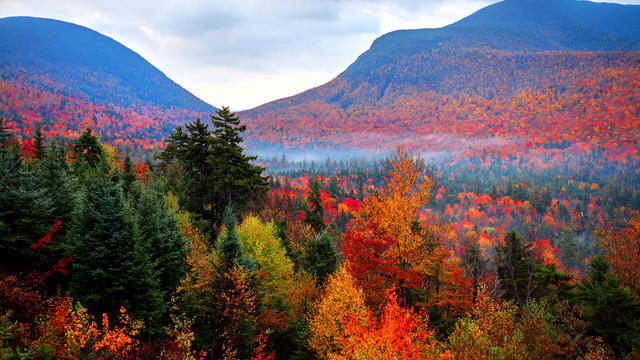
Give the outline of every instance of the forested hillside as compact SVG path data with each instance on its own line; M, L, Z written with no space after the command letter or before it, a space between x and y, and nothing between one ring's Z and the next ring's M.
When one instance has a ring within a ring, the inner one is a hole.
M0 116L6 117L12 128L23 136L28 136L39 123L48 134L75 137L88 125L98 130L102 140L115 145L142 151L157 146L168 133L178 125L197 117L205 117L215 109L174 82L136 53L114 40L87 28L70 23L49 19L26 17L0 18Z

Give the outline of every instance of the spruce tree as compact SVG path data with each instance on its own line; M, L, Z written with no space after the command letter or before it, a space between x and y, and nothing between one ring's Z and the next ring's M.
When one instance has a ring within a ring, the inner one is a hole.
M35 263L49 264L50 260L47 251L39 252L32 249L31 244L37 241L48 233L50 228L54 225L54 204L51 191L43 185L43 174L32 164L23 160L17 141L7 142L0 152L0 270L5 272L14 273L30 271Z
M320 282L324 282L325 279L337 269L338 263L338 255L335 243L332 237L326 234L322 234L310 240L305 245L303 263L304 268L310 273L315 275Z
M149 255L137 235L136 225L126 206L120 187L109 179L109 165L103 159L98 165L97 176L86 176L84 180L84 188L74 215L69 238L72 267L72 276L70 287L73 295L91 311L95 314L105 313L113 315L117 314L119 307L123 306L138 316L152 321L160 316L162 299L157 280L152 272L153 268Z
M86 165L92 168L96 168L100 161L103 155L102 152L102 148L99 143L97 137L92 134L92 129L88 126L81 135L75 142L73 148L73 152L75 164L75 168L79 169Z
M239 119L224 106L215 115L211 115L213 129L209 130L208 126L199 120L186 124L186 132L179 128L166 140L166 146L159 158L167 176L166 186L179 196L183 206L190 211L199 215L210 223L212 229L218 229L223 222L224 209L229 205L238 213L242 213L252 198L264 196L268 188L268 182L261 176L263 169L251 164L255 157L247 156L243 153L241 132L245 131L245 126L239 124Z
M34 153L36 159L40 160L44 159L45 155L45 149L44 138L42 132L42 128L40 124L37 124L35 129L33 145L35 150Z
M128 153L125 157L123 164L123 173L121 178L123 191L126 197L130 197L129 196L133 190L133 187L137 177L134 170L134 165L129 154Z
M572 300L582 309L583 317L586 322L586 330L588 335L602 338L617 354L621 359L640 344L640 299L633 296L629 290L621 285L620 280L610 268L610 264L601 256L592 259L590 264L591 270L590 279L584 279L577 287Z
M221 219L225 207L230 206L239 213L243 212L251 198L264 196L268 188L267 180L261 176L264 169L250 163L258 157L245 155L241 145L243 140L241 135L246 129L246 125L240 125L240 119L226 107L222 107L211 118L214 127L212 132L213 138L212 155L209 159L218 178L215 184L217 192L214 203L215 211L214 216L217 220Z
M320 181L316 178L310 185L309 189L309 193L307 200L310 205L304 210L305 214L304 220L311 228L316 234L320 233L324 230L326 226L324 220L324 209L322 202L320 187Z
M530 300L533 295L534 288L535 268L533 260L530 251L530 247L523 244L521 239L514 232L510 232L505 235L504 244L496 247L497 274L499 286L503 293L502 295L504 299L513 301L520 305L524 305Z
M179 232L178 225L174 217L164 205L164 200L161 194L150 186L143 189L136 206L136 218L138 234L138 238L145 253L149 254L148 262L152 265L152 276L157 279L158 291L163 298L157 313L162 316L151 326L157 328L168 321L167 311L173 294L187 270L185 259L185 243Z

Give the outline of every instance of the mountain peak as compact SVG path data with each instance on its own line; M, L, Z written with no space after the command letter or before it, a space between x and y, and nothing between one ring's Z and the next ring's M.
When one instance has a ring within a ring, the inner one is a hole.
M9 76L6 72L24 71L46 77L59 84L75 95L80 94L98 103L124 106L139 105L150 105L164 108L175 107L198 111L210 111L214 108L199 99L174 82L140 55L111 38L83 26L54 19L20 16L14 17L0 18L0 75L4 77Z

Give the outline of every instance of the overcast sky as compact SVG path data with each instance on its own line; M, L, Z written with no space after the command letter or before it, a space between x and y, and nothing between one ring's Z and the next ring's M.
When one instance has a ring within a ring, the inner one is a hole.
M95 0L0 0L0 17L22 15L52 18L71 22L86 26L115 39L140 54L176 82L214 106L228 105L237 110L247 109L280 98L289 96L329 81L342 71L367 49L375 38L387 32L399 29L441 27L457 20L497 0L214 0ZM640 4L640 0L616 1L616 2Z

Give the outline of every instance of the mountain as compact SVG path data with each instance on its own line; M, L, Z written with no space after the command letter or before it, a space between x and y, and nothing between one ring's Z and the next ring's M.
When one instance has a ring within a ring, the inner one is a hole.
M581 111L568 91L612 91L614 83L629 82L627 91L635 95L624 103L636 106L638 99L635 90L640 52L640 6L612 4L570 0L506 0L486 7L469 16L443 28L393 31L380 37L342 73L326 84L291 97L275 101L241 113L248 123L251 138L257 146L273 144L296 148L332 146L378 148L399 142L418 143L417 147L426 147L438 133L460 137L502 136L531 139L537 133L519 128L517 134L509 122L516 117L531 119L532 123L519 125L548 128L550 139L567 137L540 121L563 115L568 117L566 128L557 131L578 131L583 124L569 112ZM550 97L544 101L565 101L562 115L555 107L538 109L543 113L535 116L519 113L524 95ZM583 89L579 83L593 77L592 89ZM583 133L575 140L587 141L592 134ZM602 73L612 69L623 71L617 72Z
M88 28L66 22L50 19L27 17L11 17L0 19L0 66L23 69L27 72L46 76L51 80L63 85L67 92L85 95L88 99L101 104L115 104L128 107L132 104L151 105L162 107L175 107L198 111L211 111L212 107L177 84L135 52L116 41Z
M138 54L116 41L93 30L71 23L50 19L27 17L9 17L0 19L0 115L8 118L8 123L28 136L36 123L43 124L45 129L53 134L75 135L86 126L92 126L106 142L128 137L127 145L137 147L133 142L140 142L147 137L156 143L177 125L189 119L205 116L215 109L174 82Z

